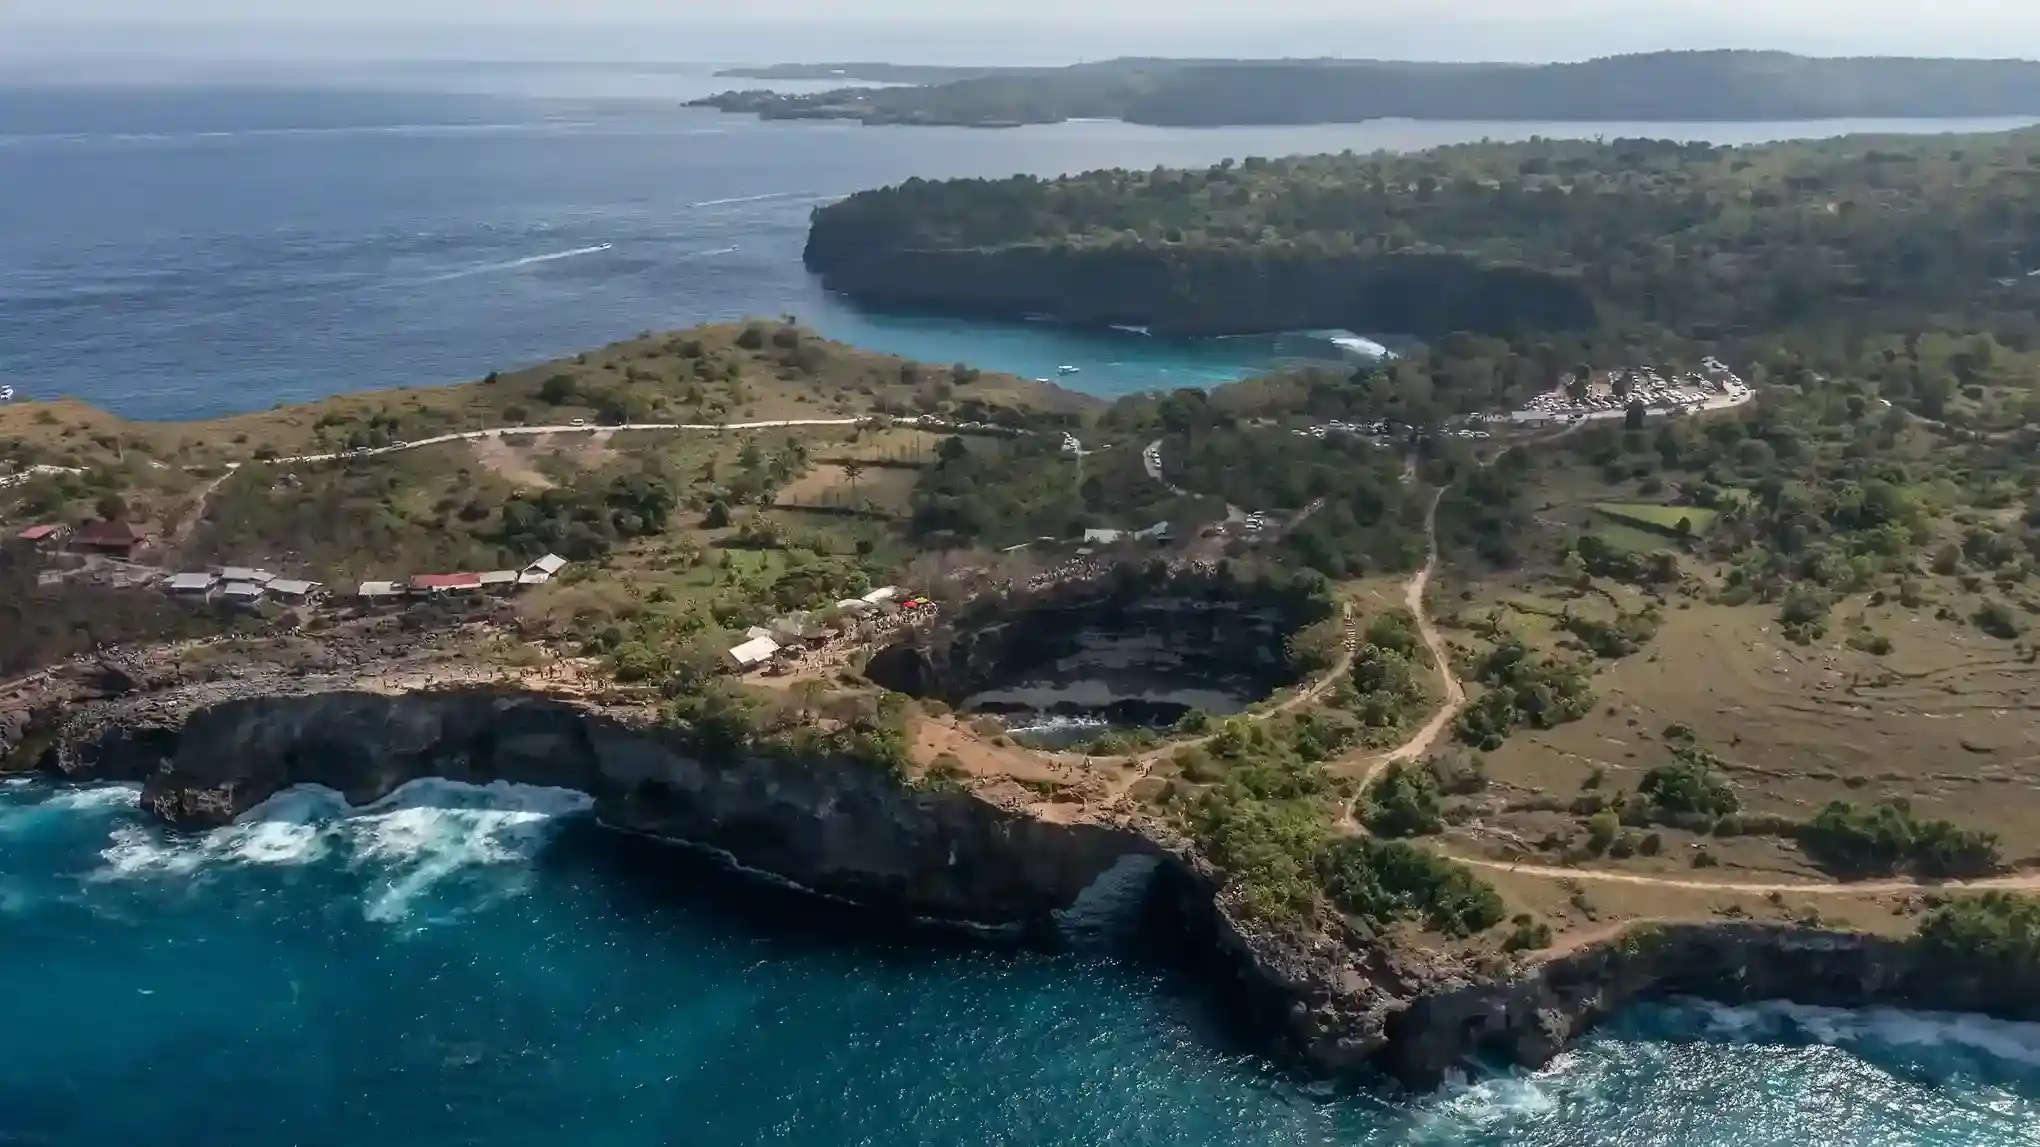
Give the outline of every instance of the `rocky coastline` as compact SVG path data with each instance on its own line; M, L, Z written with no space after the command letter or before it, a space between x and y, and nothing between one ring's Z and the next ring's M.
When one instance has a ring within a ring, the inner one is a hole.
M1510 967L1477 968L1445 955L1332 929L1301 935L1262 930L1231 909L1216 873L1162 828L1137 821L1060 823L962 789L924 790L854 762L757 756L708 761L640 711L489 686L382 693L331 680L177 684L157 689L115 672L0 715L0 771L38 771L77 782L140 781L145 808L171 825L196 829L225 824L293 785L320 784L366 804L417 778L528 783L588 792L603 823L633 833L723 852L740 865L821 893L891 911L1003 930L1044 927L1130 857L1158 858L1152 893L1224 980L1222 999L1282 1058L1315 1075L1354 1079L1387 1077L1428 1088L1476 1060L1540 1065L1626 1005L1681 994L1731 1002L1782 999L1839 1007L1910 1006L2040 1021L2040 984L2006 984L1934 962L1906 941L1815 928L1732 921L1643 925L1572 950Z

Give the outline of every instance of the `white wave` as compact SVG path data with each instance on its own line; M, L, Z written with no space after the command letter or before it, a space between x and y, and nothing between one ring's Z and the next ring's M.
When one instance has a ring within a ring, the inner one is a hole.
M141 786L137 784L109 784L101 786L71 788L59 792L40 805L45 809L67 811L86 811L110 808L138 808Z
M688 206L695 209L709 207L734 205L785 199L791 199L812 196L813 192L803 190L714 199L690 203Z
M728 247L687 253L678 258L687 259L706 258L737 253L740 247L733 245Z
M1447 1090L1438 1101L1427 1106L1412 1135L1417 1142L1463 1143L1467 1131L1492 1131L1552 1112L1559 1106L1548 1079L1564 1069L1560 1061L1556 1061L1537 1073L1513 1073L1471 1081L1456 1075L1447 1085Z
M438 283L488 273L510 271L532 266L605 252L613 249L613 243L601 244L530 256L508 261L471 267L426 278L418 282L422 284Z
M1959 1049L1998 1060L2040 1067L2040 1024L1998 1020L1978 1015L1911 1011L1887 1008L1847 1010L1776 1001L1741 1009L1709 1008L1710 1019L1722 1012L1753 1012L1758 1022L1782 1020L1807 1037L1826 1045L1874 1044L1888 1047Z
M513 876L491 882L484 899L491 900L520 890L523 872L550 838L560 818L587 811L594 802L586 794L500 782L479 787L432 779L405 784L382 800L356 809L337 792L315 786L302 786L280 793L225 827L183 840L138 825L117 828L102 855L101 879L200 875L212 868L302 866L331 859L370 879L363 895L363 912L369 919L394 922L409 918L423 896L452 879L483 870L508 870Z

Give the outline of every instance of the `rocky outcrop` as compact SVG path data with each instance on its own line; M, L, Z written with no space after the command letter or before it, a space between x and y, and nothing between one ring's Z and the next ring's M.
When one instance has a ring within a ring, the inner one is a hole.
M1164 336L1217 336L1337 328L1434 338L1457 330L1506 335L1519 330L1591 329L1597 319L1596 304L1578 278L1528 267L1486 264L1456 255L1362 256L1277 247L1075 246L1019 245L989 250L928 249L846 218L838 220L827 207L815 218L803 258L827 286L873 306L1015 320L1042 313L1076 326L1138 325Z
M755 755L715 761L690 749L670 730L615 714L517 692L479 689L401 695L340 691L244 698L186 708L166 698L95 706L63 723L43 765L75 779L141 780L144 806L173 825L203 827L227 823L295 784L325 785L358 804L377 800L408 781L429 777L476 783L506 781L579 790L595 797L598 816L615 827L724 851L742 864L818 891L919 915L993 926L1024 925L1049 919L1122 857L1155 847L1135 833L1094 825L1057 825L1007 810L965 792L922 792L857 762Z

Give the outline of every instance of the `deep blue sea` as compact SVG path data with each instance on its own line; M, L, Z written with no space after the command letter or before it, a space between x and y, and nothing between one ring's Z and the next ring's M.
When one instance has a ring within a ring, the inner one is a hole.
M197 418L367 388L458 381L656 328L791 313L835 338L940 364L961 361L1036 377L1078 365L1068 384L1103 394L1222 382L1266 368L1278 352L1269 338L1170 342L1125 332L1081 333L1041 323L973 323L866 313L823 291L799 264L809 212L839 195L912 177L1043 175L1101 167L1212 163L1227 157L1388 148L1535 135L1667 135L1732 142L1852 131L2003 127L2008 123L1842 122L1737 125L1386 123L1305 128L1168 130L1099 122L992 131L767 122L677 106L686 98L732 85L696 72L618 68L419 66L305 78L301 87L253 86L22 86L0 74L0 379L28 396L76 395L140 418Z
M447 1145L902 1147L906 1145L1584 1145L1920 1144L1986 1147L2040 1143L2040 1028L1961 1017L1685 1004L1640 1009L1541 1072L1490 1074L1426 1097L1338 1094L1296 1084L1236 1043L1196 980L1165 950L1089 929L1060 951L1016 951L931 932L881 927L862 915L730 875L680 853L614 836L588 823L569 793L415 783L379 806L349 811L329 792L293 790L229 829L178 838L142 821L132 788L68 790L14 780L0 789L0 1143L76 1147L443 1147Z
M1544 1071L1482 1074L1430 1097L1339 1094L1297 1084L1240 1044L1166 938L1085 930L1059 951L1019 951L888 926L596 829L566 793L421 784L376 808L351 811L321 792L287 793L230 830L178 838L143 821L130 789L70 790L14 781L0 788L0 1143L54 1147L521 1144L652 1145L1463 1145L2040 1144L2040 1030L1965 1017L1675 1005L1638 1009ZM1169 131L1095 122L997 133L758 122L675 106L720 84L695 72L523 67L386 69L273 85L0 87L0 380L31 396L74 394L142 418L200 417L363 388L460 380L656 327L789 312L839 338L920 358L1041 374L1070 362L1078 384L1103 394L1240 377L1277 353L1267 340L1179 343L1036 324L963 323L867 313L823 294L798 264L808 211L847 190L917 176L1043 172L1538 134L1668 135L1726 140L2006 124L1575 125L1390 123L1310 129Z

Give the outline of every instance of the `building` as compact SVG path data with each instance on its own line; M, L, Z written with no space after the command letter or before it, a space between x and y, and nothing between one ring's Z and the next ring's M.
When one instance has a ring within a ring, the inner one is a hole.
M731 648L728 652L729 659L741 670L748 670L769 662L779 651L779 647L769 636L752 639Z
M866 594L862 595L861 600L871 605L876 606L889 602L900 595L901 591L899 587L893 586L887 586L874 589Z
M752 626L745 631L746 640L754 640L773 637L773 630L763 626Z
M465 572L460 573L414 575L409 581L409 591L415 595L438 596L475 593L481 589L481 574Z
M322 588L320 583L305 580L287 579L276 579L269 582L266 587L268 592L280 600L293 604L305 603L314 599Z
M223 584L219 591L219 599L231 605L251 608L259 604L266 597L267 589L266 585L250 582L233 582Z
M246 567L222 567L216 571L220 582L243 583L265 586L276 580L276 575L270 571Z
M62 537L63 526L52 522L30 526L20 531L16 536L18 541L39 546L50 544Z
M203 598L211 593L218 580L213 574L204 572L174 574L165 584L166 591L175 596Z
M479 575L480 588L485 592L502 594L514 591L520 580L520 572L512 570L485 571Z
M70 539L69 548L75 552L98 554L126 559L132 558L135 552L158 535L154 524L123 521L96 521L81 528Z
M370 581L361 583L356 594L357 600L364 606L372 607L400 602L405 595L404 588L391 581Z
M561 572L567 563L566 559L554 554L549 553L526 566L518 580L519 585L543 585Z

